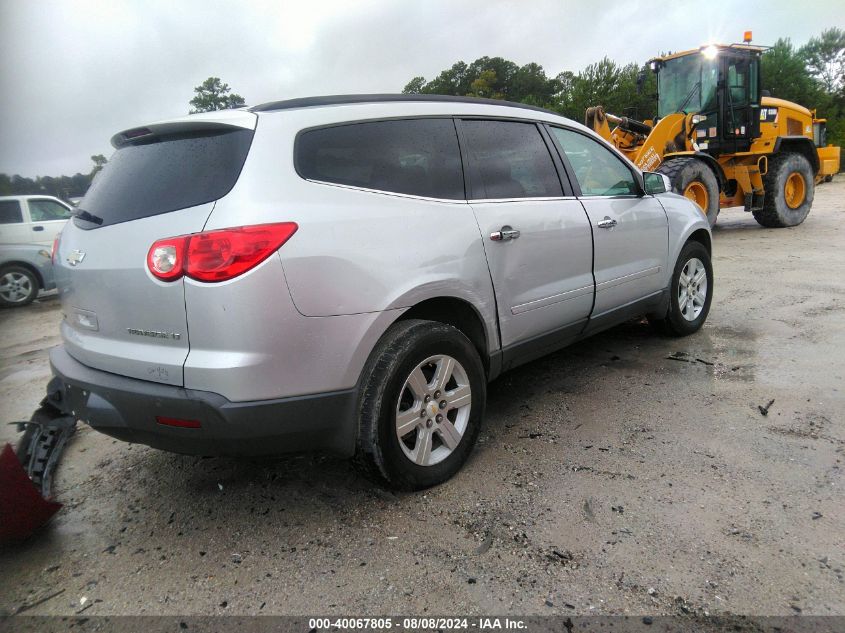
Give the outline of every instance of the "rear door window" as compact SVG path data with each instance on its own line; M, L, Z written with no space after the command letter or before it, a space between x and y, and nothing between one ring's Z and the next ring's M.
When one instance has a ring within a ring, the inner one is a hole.
M540 132L534 123L501 121L463 120L460 125L466 142L473 176L473 199L497 199L551 197L561 197L563 192L552 158Z
M424 119L365 122L304 131L297 139L295 152L297 172L305 179L425 197L455 200L464 199L464 185L460 154L454 122L450 119Z
M0 224L14 224L23 222L22 210L19 201L15 200L4 200L0 202Z
M34 222L65 220L71 217L70 210L58 203L52 200L40 199L31 199L28 201L31 220Z
M229 192L237 180L245 160L254 134L251 129L234 128L143 137L118 149L95 179L79 207L103 219L102 226L139 219L199 205L217 200ZM96 228L97 225L76 218L75 222L84 228Z

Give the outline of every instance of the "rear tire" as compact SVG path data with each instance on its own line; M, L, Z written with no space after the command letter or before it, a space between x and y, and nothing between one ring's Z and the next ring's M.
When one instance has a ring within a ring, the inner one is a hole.
M800 225L804 221L810 211L814 196L814 176L810 163L803 155L795 153L784 153L776 156L770 160L768 170L764 178L765 191L763 209L753 212L755 220L762 226L769 228L780 228Z
M363 371L359 399L359 427L355 464L366 474L395 489L418 490L439 484L449 479L462 467L475 443L483 416L486 396L486 378L479 355L472 343L458 330L443 323L420 320L399 321L390 327L376 347Z
M40 287L38 280L34 274L27 268L13 265L0 269L0 307L21 307L29 304L37 297Z
M661 317L650 317L650 321L664 334L677 337L689 335L699 330L706 320L711 305L713 290L713 272L710 256L706 248L701 243L690 241L685 244L676 262L669 288L669 306L666 314ZM704 274L698 278L702 270Z
M672 184L673 191L692 200L707 219L710 227L715 226L720 207L719 202L720 194L718 180L710 167L701 160L694 158L683 157L668 159L659 166L657 171L668 176Z

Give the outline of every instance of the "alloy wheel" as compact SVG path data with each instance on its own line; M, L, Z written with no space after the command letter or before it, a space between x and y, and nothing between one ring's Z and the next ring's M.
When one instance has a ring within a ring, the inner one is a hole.
M31 294L33 289L31 279L22 273L14 272L9 272L0 277L0 296L10 303L20 303L26 300Z
M419 466L431 466L443 461L457 448L467 428L470 416L472 394L468 374L460 362L448 355L436 355L426 359L416 366L404 382L396 408L395 427L400 447L407 458Z
M707 270L699 258L691 258L684 266L679 277L678 290L678 304L682 317L688 321L694 321L701 313L705 305L708 288Z

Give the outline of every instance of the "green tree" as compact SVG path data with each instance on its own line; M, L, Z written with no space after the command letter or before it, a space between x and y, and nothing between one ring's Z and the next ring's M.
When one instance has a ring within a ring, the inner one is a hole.
M764 53L761 60L761 71L762 87L770 92L771 96L799 103L805 104L809 96L815 95L817 88L807 68L803 57L793 46L789 38L780 38L775 43L772 48Z
M424 85L422 92L430 94L459 95L466 95L470 90L471 81L476 77L468 78L467 74L468 68L466 63L459 61L450 68L441 72L438 77Z
M240 107L246 104L243 97L237 94L231 92L229 85L221 82L220 78L216 77L209 77L201 84L193 89L196 94L189 102L192 107L190 114Z
M819 37L812 38L798 51L805 61L808 72L813 79L817 88L813 97L801 103L817 110L818 116L828 119L828 142L841 146L845 144L845 31L835 27L823 31Z
M470 96L486 98L503 99L502 93L495 92L495 87L498 83L496 73L492 70L485 70L480 72L478 77L470 83L470 92L465 96Z
M549 78L540 64L530 63L521 67L509 60L499 57L489 57L485 56L477 59L470 64L461 61L457 62L430 81L421 76L415 77L402 88L404 94L438 94L458 96L474 96L515 101L541 106L553 107L561 87L557 78Z
M576 75L571 71L565 71L558 74L554 80L556 83L556 91L552 97L552 103L551 108L566 116L574 110L573 101L573 89Z
M560 91L561 85L557 77L548 77L543 67L535 63L529 63L517 69L510 81L509 93L511 99L540 106L550 107L554 105L556 96Z
M826 92L833 94L845 90L845 30L833 27L822 32L820 36L812 38L799 50L806 63L807 69L812 76L821 82Z
M589 65L575 77L573 81L569 111L564 114L578 121L583 121L586 110L589 106L602 105L606 112L621 113L627 105L620 95L620 88L622 84L622 69L611 59L605 57L598 62Z
M97 174L106 164L108 162L105 156L100 154L90 156L94 166L91 172L91 177Z
M657 115L657 98L658 94L657 75L653 72L648 64L643 64L638 70L634 80L635 84L636 98L636 109L635 116L641 120L646 119L654 119Z
M488 57L484 56L474 61L468 66L466 74L470 82L470 89L463 94L470 94L472 90L472 82L481 79L488 83L487 87L493 98L520 101L519 95L514 92L513 80L519 68L515 63L500 57ZM493 72L492 80L489 74L483 74Z
M402 90L403 94L418 94L422 93L426 84L425 77L419 76L412 79Z

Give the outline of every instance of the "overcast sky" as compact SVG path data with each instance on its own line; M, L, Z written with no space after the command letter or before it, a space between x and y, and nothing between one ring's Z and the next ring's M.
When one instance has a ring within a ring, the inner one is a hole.
M414 75L430 78L460 59L469 62L481 56L501 56L519 63L540 62L551 77L563 70L577 71L606 54L618 62L643 61L661 51L689 49L709 41L740 42L744 30L753 29L755 44L770 44L783 35L799 45L829 26L845 26L844 0L815 0L811 4L785 0L698 0L589 0L391 0L250 0L219 2L211 0L63 0L0 0L0 173L56 176L90 170L92 153L110 154L109 136L122 129L187 113L194 88L210 75L219 76L251 104L291 97L358 92L399 92Z

